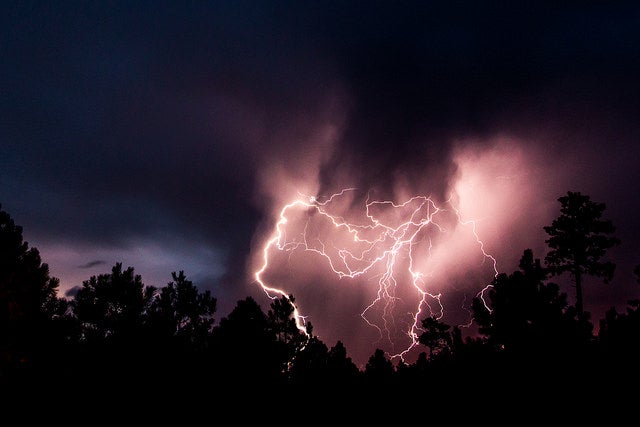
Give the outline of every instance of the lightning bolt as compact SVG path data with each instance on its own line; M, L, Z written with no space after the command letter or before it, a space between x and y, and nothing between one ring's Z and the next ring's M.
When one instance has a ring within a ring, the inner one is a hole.
M360 222L352 222L332 212L332 205L348 193L357 191L353 188L346 188L321 201L317 197L298 194L297 198L282 207L272 232L262 247L262 264L254 273L254 278L269 298L286 297L293 306L296 325L306 335L305 319L284 290L267 284L264 276L270 266L270 255L275 251L289 252L302 251L310 252L325 260L328 267L339 279L346 278L353 279L373 271L379 271L376 296L360 315L366 323L377 330L381 339L385 338L395 348L390 329L395 323L393 314L398 298L396 294L399 270L404 265L419 299L411 315L411 320L405 332L411 342L401 351L391 354L392 358L399 357L404 360L404 356L419 344L419 336L422 330L419 324L421 316L427 313L439 319L443 317L445 310L441 300L442 293L432 293L428 291L426 281L430 273L420 271L416 265L418 256L415 249L421 242L428 240L427 256L431 255L433 243L426 231L432 229L444 234L448 230L438 219L445 212L453 212L458 225L470 228L484 261L489 260L496 275L498 274L496 259L485 250L485 246L477 232L475 220L465 220L450 197L441 208L428 196L414 196L401 203L388 200L372 200L368 194ZM345 244L338 246L330 239L324 240L310 233L310 225L313 217L325 219L334 231L348 237L350 248ZM287 225L296 212L306 219L305 225L299 233L288 234ZM368 314L375 308L382 311L381 322L374 322ZM485 288L476 295L484 301ZM404 264L401 259L409 259Z

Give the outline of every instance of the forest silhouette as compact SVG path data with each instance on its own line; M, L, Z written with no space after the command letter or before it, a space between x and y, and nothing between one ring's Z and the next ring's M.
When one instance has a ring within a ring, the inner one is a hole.
M473 300L472 317L479 333L466 337L461 328L432 317L421 318L420 355L411 365L375 349L363 369L358 369L340 340L330 347L316 336L308 322L306 334L297 329L292 306L293 296L274 299L266 311L250 296L237 302L231 313L219 320L215 319L217 299L208 291L199 290L182 271L172 273L171 281L162 288L147 287L133 269L117 262L109 273L90 277L69 300L58 295L59 280L51 277L36 248L30 248L22 235L22 230L0 206L0 382L8 391L48 387L90 393L114 386L130 395L190 390L193 385L234 393L238 390L274 399L295 394L312 395L328 389L334 399L347 398L357 392L373 395L390 390L421 390L416 399L452 399L455 394L480 397L489 391L505 396L542 389L553 395L586 396L596 383L607 385L599 393L610 393L629 384L637 386L640 351L640 299L629 301L625 313L611 308L599 322L597 335L587 309L590 301L583 301L582 286L585 275L610 281L616 265L606 259L606 251L618 243L612 222L602 218L606 207L575 191L559 198L561 213L546 230L550 250L542 262L528 248L523 252L518 270L495 277L486 291ZM567 274L576 288L576 306L568 303L569 298L552 279ZM640 284L640 265L634 271Z

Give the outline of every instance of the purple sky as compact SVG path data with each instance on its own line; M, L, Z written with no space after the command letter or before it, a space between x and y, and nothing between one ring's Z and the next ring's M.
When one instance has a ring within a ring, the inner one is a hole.
M147 285L163 286L174 270L183 270L200 288L210 289L219 300L218 318L226 314L239 299L252 294L265 309L269 301L252 279L259 253L274 225L277 212L299 192L322 197L348 187L398 201L421 193L443 202L454 194L466 203L462 213L479 220L478 231L503 272L513 271L523 250L529 247L544 258L544 226L560 211L556 198L572 189L607 204L606 216L614 221L623 244L609 253L618 266L614 282L604 287L592 282L585 287L585 306L599 319L604 309L640 295L631 271L640 261L639 193L640 181L640 6L635 2L560 2L536 2L535 6L401 2L133 2L47 4L27 1L0 7L0 150L0 203L25 230L25 238L40 251L65 292L95 274L107 272L116 261L135 267ZM291 265L277 273L329 346L341 338L359 363L374 350L368 330L358 315L370 297L367 285L338 283L320 274L298 280ZM467 289L465 283L490 279L461 266L441 276L443 289ZM300 286L304 280L314 280L314 286Z

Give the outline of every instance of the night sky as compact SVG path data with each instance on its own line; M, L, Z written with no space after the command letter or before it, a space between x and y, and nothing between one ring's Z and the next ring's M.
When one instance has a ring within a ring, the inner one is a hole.
M500 2L255 2L35 2L23 1L0 6L0 203L24 229L25 239L39 250L66 294L92 275L108 272L115 261L134 266L147 285L164 286L172 271L183 270L201 289L210 289L219 301L218 319L228 313L238 299L251 295L266 309L269 301L252 278L262 249L283 205L301 194L322 199L346 187L358 189L346 211L360 208L365 197L402 201L420 193L443 203L453 196L466 206L465 219L478 219L477 231L502 272L512 272L525 247L544 259L546 226L559 214L558 196L578 190L607 205L605 216L613 221L622 244L608 253L618 267L612 284L586 283L585 306L598 319L611 304L623 308L627 299L640 295L631 270L640 262L640 77L640 5L636 2L537 2L529 7ZM358 363L376 347L359 313L370 301L371 285L300 272L297 261L323 268L319 260L290 258L290 264L272 274L287 292L293 291L302 313L308 315L320 337L330 346L341 338ZM469 280L487 284L492 277L459 266L457 273L440 277L439 290L474 296L462 283ZM574 289L564 286L572 301Z

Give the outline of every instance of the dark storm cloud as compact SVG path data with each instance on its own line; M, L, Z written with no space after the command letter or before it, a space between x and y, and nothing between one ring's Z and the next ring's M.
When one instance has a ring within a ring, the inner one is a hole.
M577 161L602 160L604 168L615 171L611 183L596 182L603 172L595 170L582 181L608 202L624 228L640 239L626 213L639 207L624 194L639 191L633 159L638 152L640 107L639 6L634 2L609 7L608 2L538 2L529 6L478 2L199 2L19 3L2 6L0 21L2 63L0 67L1 111L0 202L33 234L49 240L128 247L133 236L161 242L180 234L216 248L226 255L228 283L238 278L258 223L265 214L255 200L257 174L266 158L274 159L305 152L309 129L329 118L327 99L340 87L344 111L341 133L320 175L327 189L333 190L336 169L357 164L353 185L386 188L401 173L406 180L423 180L428 170L434 191L443 191L455 168L451 161L453 141L470 137L480 140L500 133L533 139L552 154L587 153Z
M78 266L78 268L85 269L100 265L103 265L107 263L103 260L94 260Z
M594 121L580 113L586 110L594 117L606 112L618 122L636 121L638 110L638 85L634 77L640 71L637 50L633 48L640 40L637 28L638 6L610 8L603 4L540 2L531 7L477 2L444 6L422 1L421 6L379 10L364 8L351 11L352 25L344 25L337 43L340 63L344 68L356 103L345 138L358 144L358 160L371 165L372 156L380 167L370 167L374 174L403 165L413 176L423 174L425 166L447 159L450 140L471 135L483 137L497 131L518 132L524 127L551 126L581 128ZM423 159L423 163L416 165L415 158ZM345 153L337 152L336 157L341 158Z
M64 296L68 298L72 298L75 297L75 296L81 288L81 286L75 286L71 288L64 292Z

